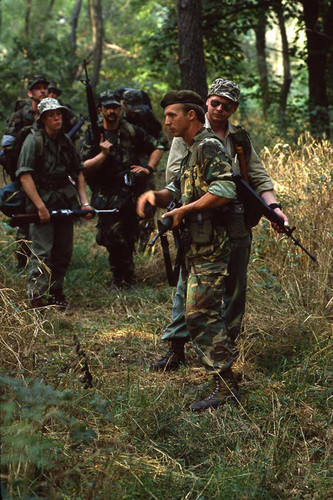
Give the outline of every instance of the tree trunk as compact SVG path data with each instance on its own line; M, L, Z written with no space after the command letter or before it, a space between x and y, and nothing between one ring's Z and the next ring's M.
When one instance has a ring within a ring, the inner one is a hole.
M327 55L332 47L333 19L333 5L332 1L326 0L302 0L307 40L307 62L309 78L309 103L310 125L311 132L315 137L330 136L330 119L328 107L328 103L326 79L327 71L331 70L327 66Z
M99 79L99 74L102 60L103 48L103 28L102 5L102 0L88 0L91 25L92 33L92 51L93 69L93 73L90 79L92 87L94 92Z
M269 103L268 73L266 57L266 7L262 6L258 10L258 21L256 27L255 26L256 43L257 63L260 81L261 94L262 106L263 115L266 120Z
M282 0L277 0L274 8L277 15L278 21L281 37L282 44L283 64L283 82L280 91L280 105L279 112L281 123L284 124L286 116L286 112L287 102L289 92L292 79L290 69L289 46L286 30L284 17L282 5Z
M177 6L179 51L179 62L181 73L181 79L182 89L189 89L195 91L205 99L208 91L207 87L206 76L203 41L202 18L201 11L201 0L178 0Z

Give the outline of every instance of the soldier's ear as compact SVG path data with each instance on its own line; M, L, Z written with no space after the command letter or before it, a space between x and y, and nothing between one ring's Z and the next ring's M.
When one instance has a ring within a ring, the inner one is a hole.
M29 89L27 93L29 98L32 98L33 96L31 89L30 91Z
M192 109L188 111L188 116L190 120L193 120L197 118L197 116L196 112Z

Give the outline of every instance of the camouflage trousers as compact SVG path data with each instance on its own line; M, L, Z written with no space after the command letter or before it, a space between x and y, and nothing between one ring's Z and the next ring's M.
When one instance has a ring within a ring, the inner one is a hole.
M247 244L240 243L236 241L232 243L230 259L228 265L228 275L225 277L223 289L223 299L221 309L221 313L228 326L229 334L233 344L242 330L242 320L245 312L247 280L247 269L251 247L251 242L249 239ZM162 340L169 341L173 339L180 338L190 341L190 334L186 326L185 317L185 293L182 276L180 276L174 298L172 312L172 321L165 329L162 336Z
M224 281L227 270L227 262L219 260L214 262L203 257L199 257L187 261L185 270L183 267L183 284L185 292L185 318L186 326L189 331L197 353L207 372L224 371L230 367L234 360L232 349L231 342L225 320L221 317L221 306Z

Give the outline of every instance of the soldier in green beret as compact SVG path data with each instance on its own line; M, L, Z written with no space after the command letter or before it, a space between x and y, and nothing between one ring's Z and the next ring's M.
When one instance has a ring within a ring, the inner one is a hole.
M211 84L206 102L207 110L205 117L205 127L214 131L221 139L228 153L232 159L232 168L235 173L240 173L240 166L236 148L239 144L244 148L247 174L252 187L262 196L266 203L271 205L282 218L287 219L276 202L272 182L253 147L249 136L242 126L236 126L229 121L238 108L240 99L240 88L234 81L218 78ZM247 269L251 247L251 229L244 219L244 210L242 204L238 201L234 201L229 207L229 218L239 221L236 225L240 230L236 234L234 230L230 235L231 245L231 253L223 296L222 314L227 323L233 346L241 331L242 321L245 310L246 299ZM172 313L172 321L166 328L161 339L170 342L170 348L164 357L150 365L152 369L164 371L177 369L185 363L184 344L190 340L190 335L185 322L184 299L184 289L180 278L175 296ZM172 143L166 171L166 179L169 183L178 176L181 161L186 151L186 144L182 138L175 137Z
M182 276L185 293L185 315L186 325L200 359L207 372L214 377L215 387L212 393L202 400L192 404L191 409L196 412L209 408L216 408L230 399L237 399L238 395L236 382L233 375L232 366L234 359L230 338L225 320L221 317L221 307L223 287L230 255L230 240L228 235L226 213L228 206L236 197L235 185L231 178L230 159L219 137L203 127L205 119L204 103L199 95L191 91L170 91L160 102L165 111L165 123L175 137L180 137L186 142L188 149L182 161L179 176L161 191L148 191L139 198L137 208L139 216L143 216L147 201L154 206L167 207L173 197L182 202L180 207L169 212L164 216L172 218L172 229L185 223L186 233L185 263L182 267Z

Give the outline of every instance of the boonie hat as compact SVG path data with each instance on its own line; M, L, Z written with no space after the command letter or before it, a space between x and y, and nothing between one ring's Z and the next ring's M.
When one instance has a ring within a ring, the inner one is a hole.
M174 90L167 93L163 98L160 103L162 108L164 109L168 106L174 104L192 104L200 106L204 109L204 102L200 95L190 90L182 90L178 91Z
M99 97L98 105L100 106L104 105L105 106L112 104L116 105L121 106L120 100L119 99L115 92L110 90L109 90L102 92Z
M208 97L215 95L222 97L225 97L233 101L238 103L240 100L240 89L238 85L232 81L223 79L218 77L212 84L210 88L208 93Z
M49 85L49 82L44 76L40 75L35 75L29 80L28 89L28 90L32 90L34 86L40 83L45 83L45 85Z
M38 110L40 114L40 115L37 121L40 123L41 118L43 114L47 111L55 110L59 109L63 111L63 112L67 112L68 108L60 104L57 99L47 97L42 100L38 105Z

